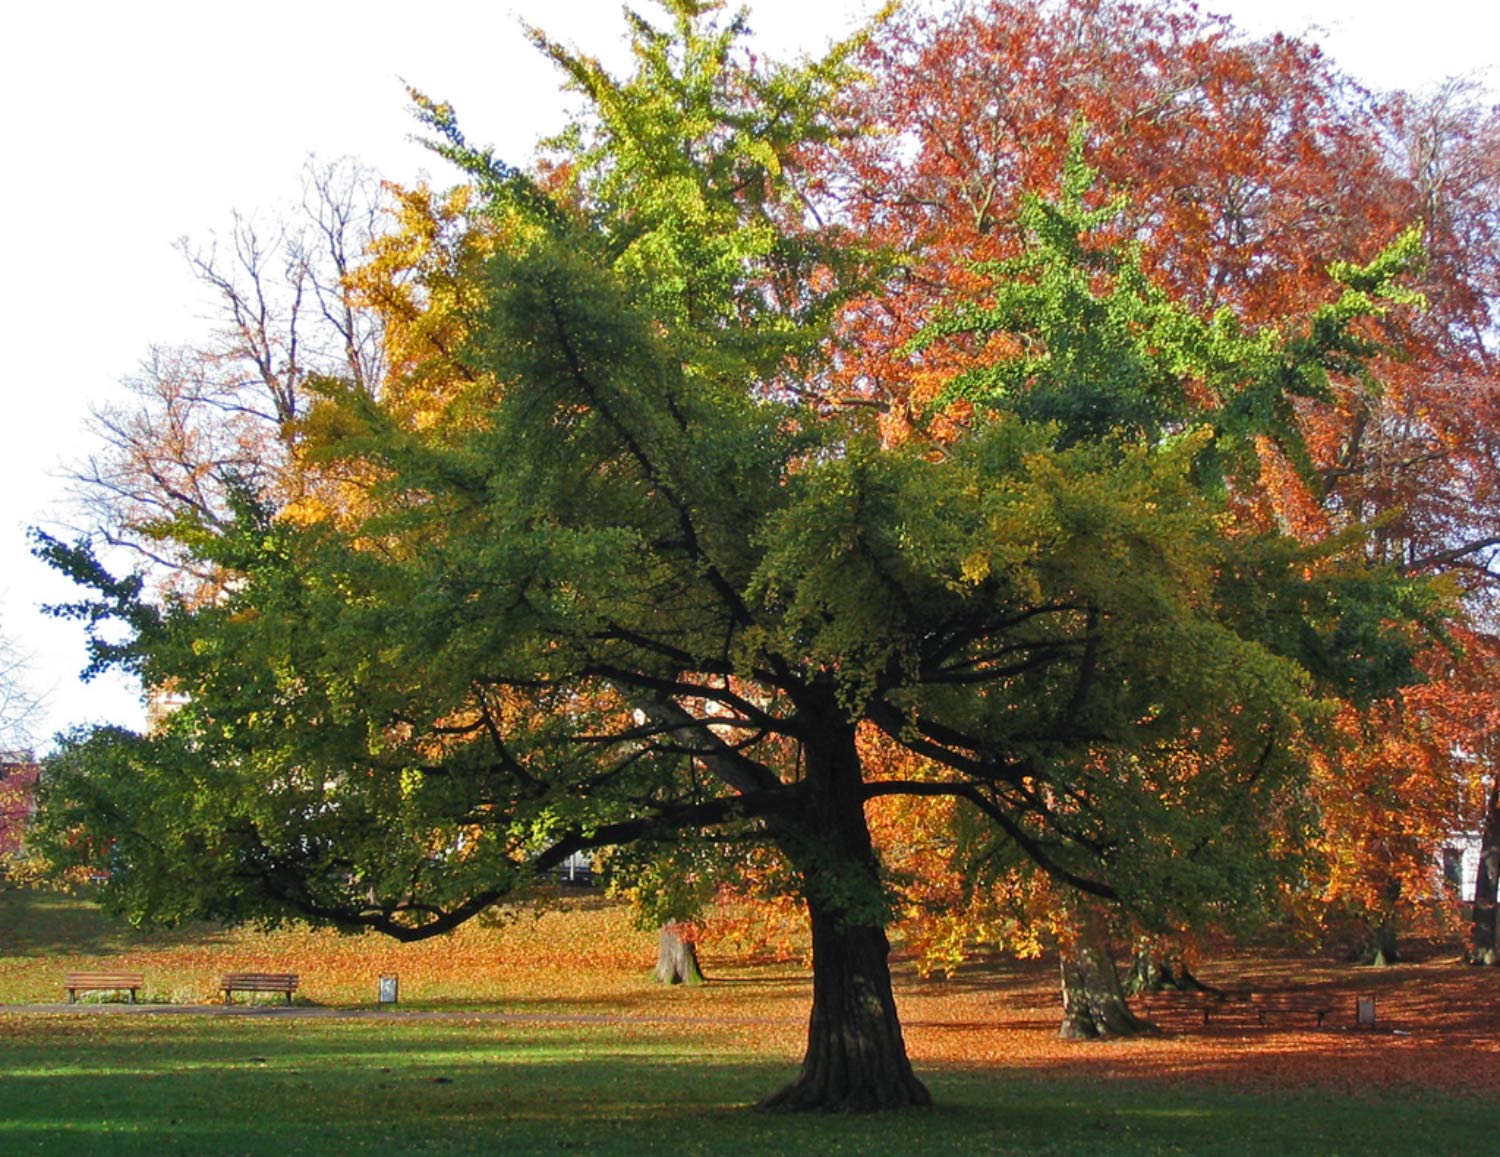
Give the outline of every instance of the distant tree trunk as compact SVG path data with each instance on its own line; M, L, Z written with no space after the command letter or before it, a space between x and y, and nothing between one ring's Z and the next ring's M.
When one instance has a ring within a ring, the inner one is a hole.
M1497 893L1500 889L1500 773L1497 773L1487 793L1474 895L1468 959L1471 963L1491 965L1500 963L1500 927L1497 921Z
M1064 1040L1085 1040L1107 1037L1137 1035L1156 1031L1155 1026L1130 1011L1110 950L1103 918L1092 901L1079 897L1071 906L1072 927L1061 949L1061 983L1063 1019L1058 1035Z
M1401 960L1396 924L1392 918L1382 918L1378 924L1369 925L1366 935L1355 948L1354 957L1355 962L1366 966L1385 967Z
M673 920L662 925L659 937L658 959L653 978L659 983L671 985L683 983L690 985L703 984L705 980L697 957L695 941L690 934L683 936L684 927Z
M865 817L862 776L851 725L832 723L820 730L819 741L805 743L804 813L780 842L802 878L812 931L814 990L807 1051L798 1077L760 1103L762 1108L789 1111L813 1110L861 1112L930 1105L930 1093L911 1071L898 1018L889 973L889 945L882 920L883 901L876 860Z
M1132 996L1144 993L1169 991L1186 992L1215 992L1192 974L1184 959L1160 951L1150 945L1142 945L1137 949L1123 986L1125 992Z

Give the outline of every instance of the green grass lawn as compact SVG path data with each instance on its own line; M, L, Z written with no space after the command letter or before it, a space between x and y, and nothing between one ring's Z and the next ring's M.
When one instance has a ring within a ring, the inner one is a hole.
M0 1015L0 1082L7 1090L0 1126L0 1152L45 1154L224 1153L639 1153L663 1149L675 1153L1473 1153L1494 1138L1495 1105L1477 1100L1391 1097L1326 1100L1125 1083L1104 1084L1018 1078L1002 1070L949 1068L926 1072L940 1108L870 1118L769 1116L743 1107L792 1074L787 1068L721 1048L710 1031L643 1025L524 1024L468 1021L100 1016L25 1017Z

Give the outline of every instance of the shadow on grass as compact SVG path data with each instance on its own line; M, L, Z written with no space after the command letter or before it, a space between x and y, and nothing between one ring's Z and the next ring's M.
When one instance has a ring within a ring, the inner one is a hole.
M226 933L216 927L198 924L172 929L140 931L105 913L85 896L22 888L0 889L0 942L7 957L94 956L128 952L132 950L167 949L188 946L210 946L225 941Z
M227 1020L159 1022L0 1018L0 1078L11 1092L0 1128L0 1150L35 1153L290 1152L540 1153L568 1149L597 1153L639 1153L666 1147L677 1153L899 1153L924 1151L978 1153L1456 1151L1490 1128L1494 1105L1442 1098L1365 1100L1233 1094L1197 1087L1150 1087L947 1065L927 1074L939 1107L878 1117L772 1116L744 1108L791 1076L792 1068L726 1049L710 1035L668 1028Z

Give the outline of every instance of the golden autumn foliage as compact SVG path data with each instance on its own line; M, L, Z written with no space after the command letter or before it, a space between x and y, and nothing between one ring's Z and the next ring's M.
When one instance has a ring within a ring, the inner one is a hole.
M422 185L410 190L393 186L388 228L373 240L348 280L355 304L381 317L387 375L379 390L383 410L392 420L412 431L455 434L472 426L494 399L495 384L468 358L470 341L487 305L479 276L485 259L502 243L501 230L494 221L474 213L475 190L465 185L441 192Z

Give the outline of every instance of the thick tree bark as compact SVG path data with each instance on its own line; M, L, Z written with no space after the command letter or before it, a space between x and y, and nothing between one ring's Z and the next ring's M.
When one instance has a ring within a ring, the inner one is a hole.
M1500 773L1497 773L1487 793L1473 901L1468 959L1471 963L1491 965L1500 963L1500 923L1497 919L1497 893L1500 889Z
M683 927L674 921L669 921L660 928L658 955L654 978L658 983L673 985L681 983L692 985L703 984L705 980L697 957L695 941L689 936L683 936Z
M913 1073L907 1057L892 992L888 964L889 945L882 927L844 925L837 914L815 910L812 915L814 962L814 993L807 1051L798 1078L762 1102L763 1109L865 1112L931 1104L930 1094Z
M863 783L851 724L824 728L818 742L805 744L804 812L782 846L801 875L812 928L814 990L807 1051L798 1078L760 1103L764 1109L868 1112L931 1104L930 1094L913 1073L906 1052L892 990L879 875L864 813Z
M1090 901L1079 897L1071 906L1071 930L1062 947L1060 964L1063 1020L1058 1033L1063 1040L1088 1040L1107 1037L1138 1035L1158 1031L1151 1022L1136 1016L1129 1008L1109 946L1104 919Z

